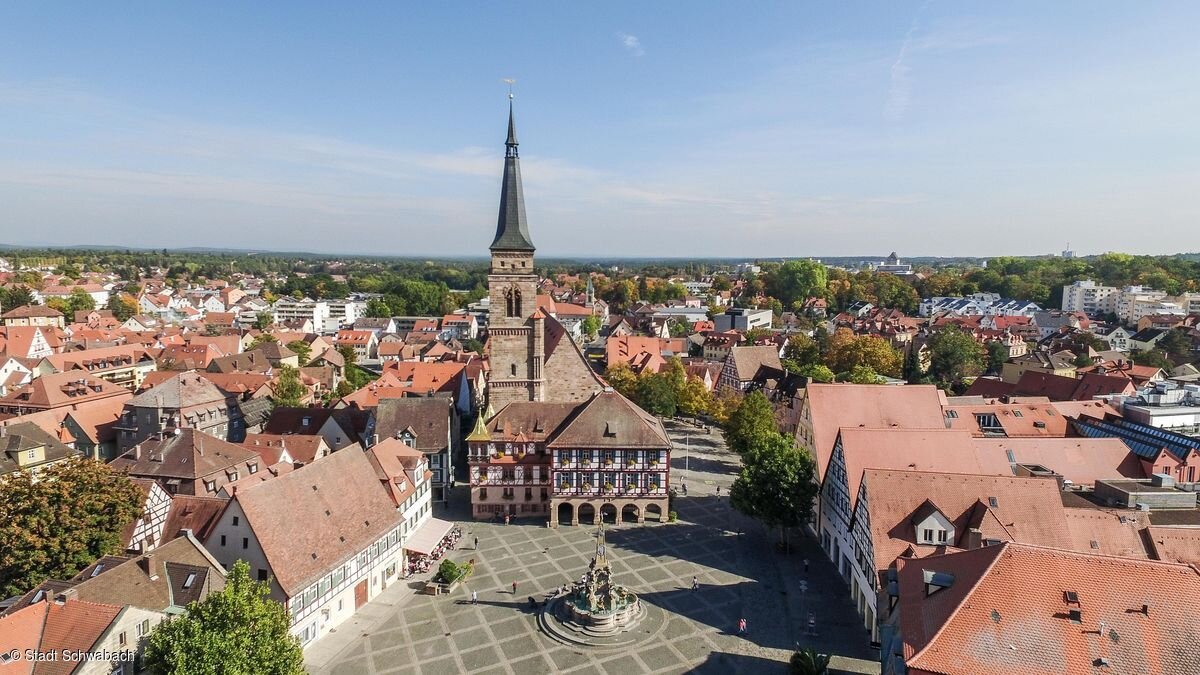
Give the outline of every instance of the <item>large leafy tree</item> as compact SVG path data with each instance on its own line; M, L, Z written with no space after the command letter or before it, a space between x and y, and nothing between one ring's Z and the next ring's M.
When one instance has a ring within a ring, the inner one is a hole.
M83 458L73 458L45 467L35 477L28 471L18 471L0 479L0 596L6 597L23 593L47 578L67 579L103 555L118 553L125 548L120 536L126 526L140 516L143 505L142 491L124 475L97 461Z
M151 633L145 653L145 663L151 671L176 675L207 675L213 673L232 675L298 675L303 673L303 654L297 639L289 633L290 617L285 606L271 599L269 583L250 580L248 563L238 560L230 570L224 589L189 605L187 614L161 623Z
M1157 347L1168 354L1178 356L1187 356L1190 352L1192 348L1192 341L1188 329L1182 328L1176 328L1168 331L1158 342Z
M805 368L820 363L821 358L820 347L815 340L805 334L801 333L790 337L785 346L782 362L785 368L791 372L800 372Z
M766 272L764 283L766 293L780 301L785 308L793 309L797 303L802 303L809 296L823 296L826 290L828 281L827 268L821 263L809 260L792 260Z
M817 487L815 480L815 463L808 451L794 446L792 440L776 432L755 439L743 455L743 466L730 491L731 504L739 511L758 520L769 528L778 528L781 542L786 548L788 529L800 525L811 518Z
M647 371L638 376L636 391L636 402L646 411L659 416L672 416L677 412L678 403L675 391L667 374L651 373Z
M961 387L965 378L977 376L983 372L987 364L987 352L970 334L961 330L956 326L949 326L930 338L929 342L930 354L930 373L941 384L952 387Z
M754 391L744 396L730 415L724 429L725 438L729 448L744 456L751 448L761 443L778 429L771 404L762 391Z
M701 379L693 376L688 378L682 394L678 400L679 409L683 414L695 417L708 412L712 406L712 394Z
M617 392L630 399L635 399L637 395L636 391L638 379L637 375L633 372L628 363L622 362L618 362L609 365L605 372L604 377L608 384L614 388Z
M121 293L114 293L106 304L106 308L111 311L114 317L119 321L123 322L136 314L138 310L138 306L131 296Z
M311 360L311 354L312 350L309 344L303 340L298 340L287 342L286 347L297 355L297 359L300 366L306 366Z
M829 338L824 357L826 365L835 373L851 372L857 366L866 366L880 374L897 378L902 372L903 358L900 352L892 346L888 340L870 335L856 335L848 329L840 328Z
M277 406L288 407L298 407L308 392L300 378L298 369L294 367L283 365L273 386L272 402Z
M1143 366L1150 366L1163 369L1168 372L1175 367L1163 351L1155 348L1150 350L1135 350L1131 352L1131 358L1135 364Z

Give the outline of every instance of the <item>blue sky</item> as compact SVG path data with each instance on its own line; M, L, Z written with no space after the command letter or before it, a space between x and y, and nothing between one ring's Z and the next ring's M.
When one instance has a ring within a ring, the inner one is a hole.
M711 256L948 255L1039 254L1063 249L1160 253L1200 250L1200 72L1200 3L908 3L292 3L50 3L9 1L0 6L0 242L231 247L424 255L483 254L494 228L503 150L506 77L516 78L517 119L531 230L544 255Z

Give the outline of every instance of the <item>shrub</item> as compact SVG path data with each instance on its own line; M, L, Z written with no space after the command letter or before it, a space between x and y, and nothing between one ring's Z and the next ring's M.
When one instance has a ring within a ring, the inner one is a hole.
M473 571L470 563L457 564L447 558L439 565L437 577L444 583L450 584L460 580L466 577Z
M677 522L678 517L677 516L677 512L672 510L668 514L668 522Z

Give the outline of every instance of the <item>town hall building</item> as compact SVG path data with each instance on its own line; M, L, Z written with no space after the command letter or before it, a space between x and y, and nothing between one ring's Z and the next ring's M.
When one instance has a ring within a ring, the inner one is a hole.
M491 246L489 340L489 413L481 417L467 440L473 515L477 520L502 516L547 518L551 524L637 521L666 517L671 443L660 421L611 389L597 377L562 324L537 306L538 276L534 268L534 248L528 227L521 181L517 140L511 102L497 230Z

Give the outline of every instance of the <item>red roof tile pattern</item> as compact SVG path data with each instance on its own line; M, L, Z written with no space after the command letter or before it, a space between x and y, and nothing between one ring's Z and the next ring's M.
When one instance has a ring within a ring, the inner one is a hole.
M1193 566L1102 556L1010 543L905 562L899 568L901 638L909 673L1019 673L1026 675L1077 673L1200 673L1200 652L1196 648L1200 575ZM950 587L926 595L925 572L953 576ZM1078 622L1071 617L1071 611L1079 611Z

